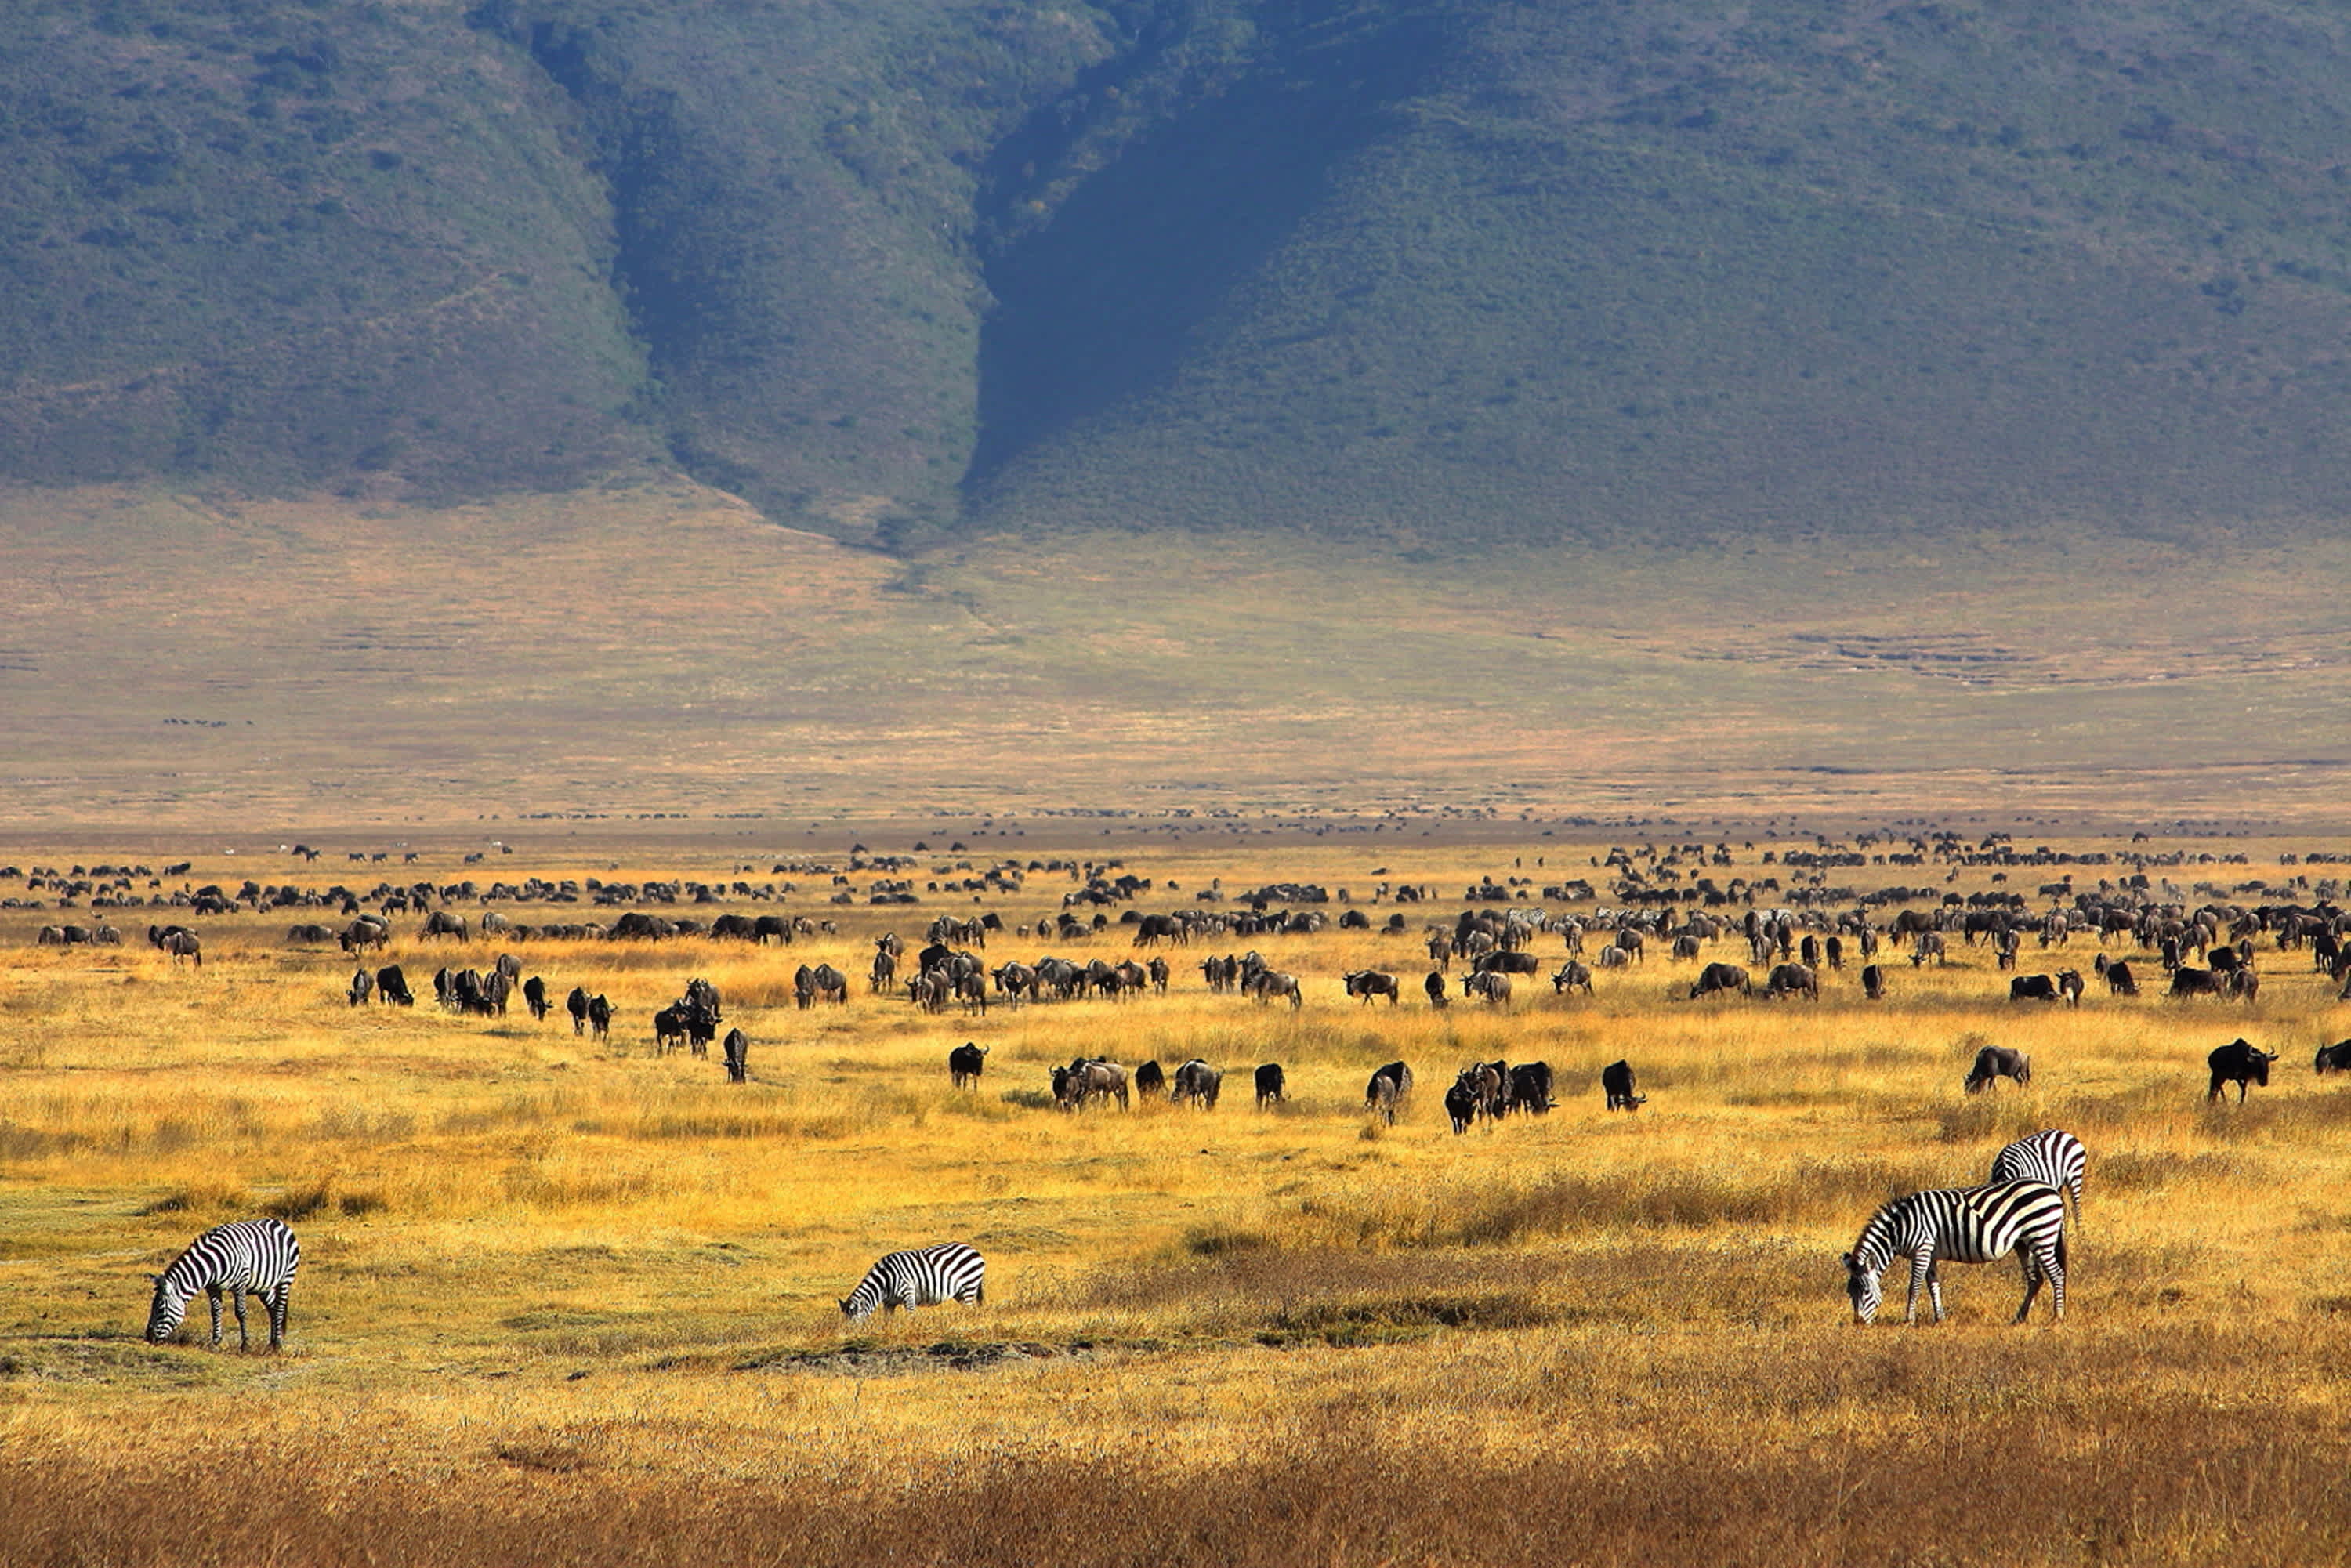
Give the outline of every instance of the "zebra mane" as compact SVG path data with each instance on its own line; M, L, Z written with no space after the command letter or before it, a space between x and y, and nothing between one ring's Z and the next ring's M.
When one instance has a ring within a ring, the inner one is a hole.
M1892 1259L1894 1232L1902 1212L1911 1201L1907 1197L1888 1202L1873 1214L1849 1254L1853 1265L1871 1273L1884 1269Z

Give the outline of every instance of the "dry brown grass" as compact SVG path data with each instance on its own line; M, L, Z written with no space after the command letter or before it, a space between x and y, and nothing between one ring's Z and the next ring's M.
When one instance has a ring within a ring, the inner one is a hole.
M2309 1049L2351 1027L2300 955L2266 954L2260 1006L2113 1002L2012 1009L1987 953L1896 977L1896 996L1872 1007L1841 977L1818 1005L1679 1000L1692 970L1657 959L1564 1002L1541 987L1509 1012L1351 1004L1334 977L1367 963L1417 976L1419 936L1330 932L1254 944L1310 980L1300 1013L1207 994L1183 954L1171 997L925 1019L893 998L802 1014L789 1005L789 969L820 956L861 975L871 933L930 913L829 906L841 933L784 952L558 942L519 947L527 971L609 992L622 1014L609 1051L549 1025L343 1005L341 955L287 951L284 915L207 920L201 973L144 947L58 952L28 945L47 912L0 913L0 1559L28 1563L469 1562L1835 1562L1886 1551L1905 1561L2309 1562L2341 1554L2343 1386L2330 1347L2345 1315L2351 1090L2308 1073ZM1885 1196L1977 1178L2001 1141L2048 1124L2074 1127L2094 1151L2069 1322L2007 1329L2019 1285L2009 1266L1951 1271L1952 1323L1917 1332L1846 1326L1835 1255ZM204 1225L266 1211L297 1225L307 1257L283 1357L143 1345L141 1280ZM955 1236L989 1256L989 1303L845 1327L832 1305L880 1250ZM1225 1065L1224 1104L1063 1116L1038 1103L1047 1066L1082 1051ZM1128 867L1185 889L1297 877L1370 887L1364 844L1123 848ZM1560 1109L1453 1137L1437 1101L1457 1064L1496 1055L1554 1065ZM652 1058L645 1019L700 973L755 1040L748 1086L691 1057ZM721 875L740 851L619 843L590 854L524 850L496 873ZM1562 846L1379 845L1394 873L1447 889ZM2273 1085L2242 1108L2205 1105L2203 1052L2240 1032L2285 1051ZM1967 1097L1959 1080L1983 1039L2031 1050L2034 1083ZM1421 1084L1393 1130L1364 1116L1364 1077L1403 1056ZM1601 1112L1598 1068L1626 1056L1653 1099L1637 1116ZM966 1038L993 1047L981 1092L952 1091L941 1059ZM1272 1114L1250 1108L1248 1068L1285 1062L1294 1100ZM1116 927L1077 946L1000 938L989 953L1126 953ZM407 940L392 954L421 982L444 956L485 963L495 945L434 952ZM1000 902L1009 922L1056 908L1062 879ZM244 858L199 861L195 881L265 873ZM264 880L349 879L327 864Z

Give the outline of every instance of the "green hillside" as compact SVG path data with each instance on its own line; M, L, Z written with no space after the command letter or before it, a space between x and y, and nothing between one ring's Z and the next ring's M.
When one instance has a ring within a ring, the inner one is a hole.
M975 528L1311 529L1416 552L1509 540L1627 542L2064 524L2171 538L2210 520L2305 526L2340 512L2351 301L2351 19L2288 0L1788 6L1117 0L1050 6L1008 0L26 0L0 73L0 473L47 484L158 476L256 492L440 501L666 468L738 492L777 520L906 549Z

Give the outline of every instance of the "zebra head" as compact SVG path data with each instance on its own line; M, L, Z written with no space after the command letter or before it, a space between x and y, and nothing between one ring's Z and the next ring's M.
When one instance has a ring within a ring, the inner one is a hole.
M1882 1300L1882 1289L1879 1270L1866 1266L1856 1253L1848 1252L1841 1258L1848 1272L1847 1291L1856 1323L1865 1325L1873 1321Z
M162 1274L148 1274L155 1288L144 1336L151 1343L161 1343L170 1340L178 1331L183 1320L187 1300L169 1288Z

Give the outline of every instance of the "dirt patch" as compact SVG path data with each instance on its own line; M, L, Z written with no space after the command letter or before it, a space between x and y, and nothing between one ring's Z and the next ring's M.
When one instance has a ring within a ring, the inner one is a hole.
M1082 1360L1093 1358L1099 1347L1094 1341L1075 1341L1058 1347L1039 1342L971 1342L948 1341L920 1348L852 1345L831 1351L782 1352L737 1364L737 1371L782 1370L860 1376L900 1375L939 1370L984 1370L1010 1363L1070 1357Z

